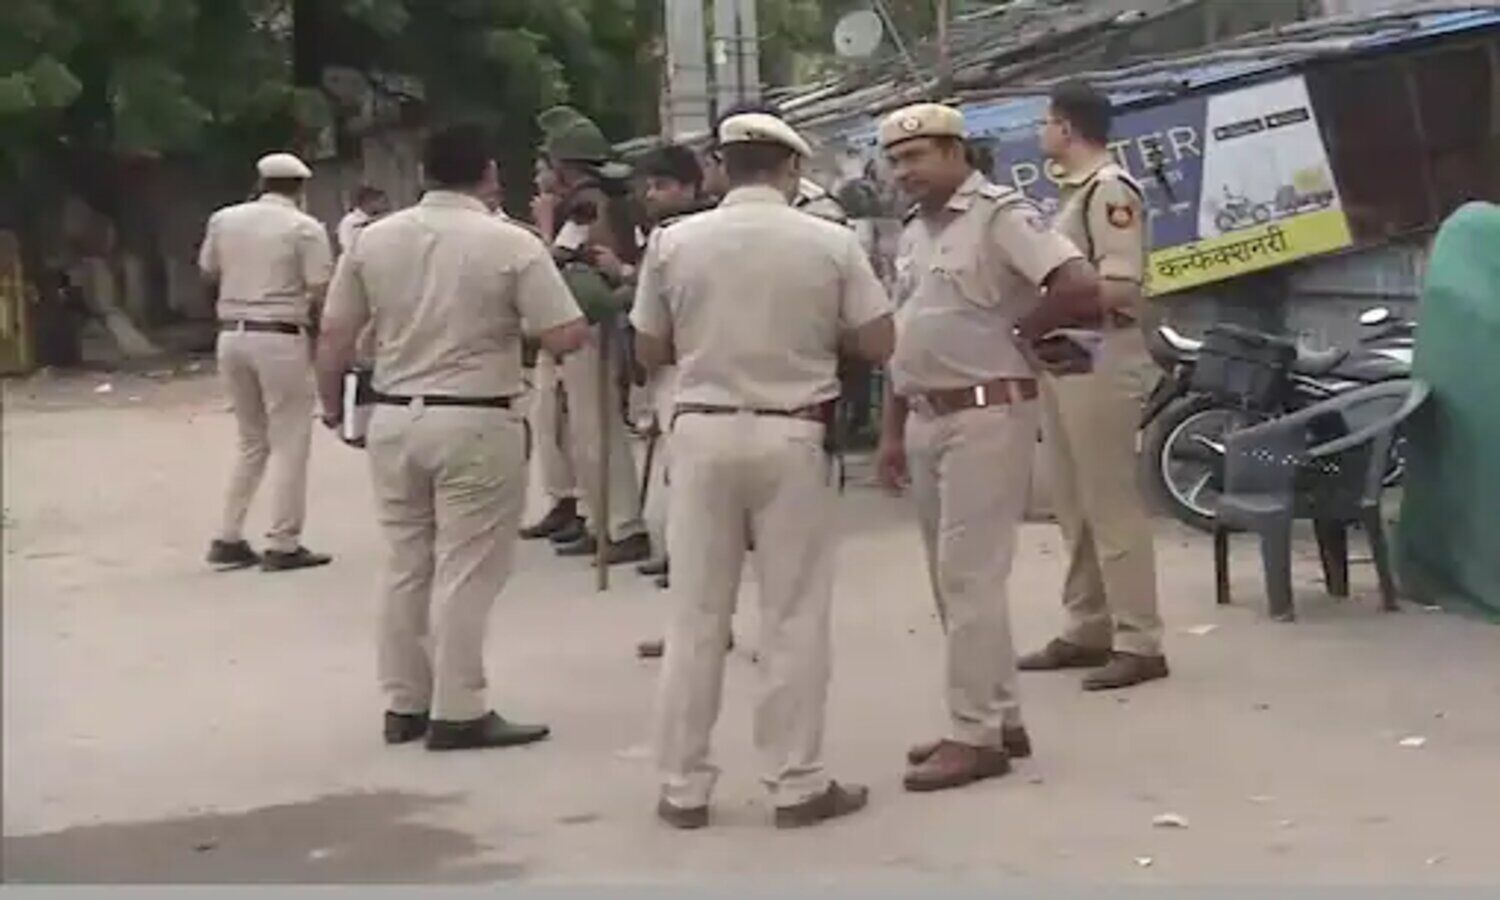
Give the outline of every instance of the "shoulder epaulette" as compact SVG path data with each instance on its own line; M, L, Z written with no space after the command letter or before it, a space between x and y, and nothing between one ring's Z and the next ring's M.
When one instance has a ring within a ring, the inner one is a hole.
M978 195L993 202L998 206L1007 206L1018 203L1029 203L1023 194L1011 187L998 185L988 181L977 190Z
M1109 163L1099 169L1094 178L1095 183L1106 180L1114 180L1120 182L1140 197L1144 199L1145 193L1143 186L1124 168L1114 163Z

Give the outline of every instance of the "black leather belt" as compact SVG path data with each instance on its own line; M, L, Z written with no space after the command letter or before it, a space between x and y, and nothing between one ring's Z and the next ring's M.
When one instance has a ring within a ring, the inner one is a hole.
M757 416L767 416L799 419L827 424L831 421L831 411L835 401L787 410L749 408L724 405L690 403L678 404L674 411L674 418L686 414L721 415L732 415L746 413Z
M512 398L507 396L479 397L465 397L446 395L392 395L371 391L370 402L378 404L406 406L416 405L438 407L468 407L509 409L512 404Z
M303 334L307 329L303 326L291 323L247 320L220 320L220 331L236 331L277 333L294 335Z

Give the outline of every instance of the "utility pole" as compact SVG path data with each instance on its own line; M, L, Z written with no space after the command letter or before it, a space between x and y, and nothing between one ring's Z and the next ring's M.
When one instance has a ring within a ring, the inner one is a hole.
M709 130L711 119L703 2L699 0L665 0L667 51L666 81L662 122L664 133L670 139Z
M950 7L949 0L936 0L936 23L937 53L936 72L937 80L936 97L939 101L948 99L953 89L953 73L950 42Z
M722 115L723 111L744 101L758 99L760 94L759 45L755 0L714 0L714 31L713 50L717 107L715 112Z

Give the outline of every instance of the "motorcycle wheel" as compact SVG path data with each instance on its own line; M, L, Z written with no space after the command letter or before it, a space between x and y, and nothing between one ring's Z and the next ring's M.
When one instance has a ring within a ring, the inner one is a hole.
M1233 230L1238 223L1238 218L1229 212L1225 211L1218 214L1215 221L1219 231L1222 233L1227 233Z
M1215 505L1222 485L1223 460L1222 451L1224 435L1269 417L1265 414L1228 407L1209 395L1195 394L1173 401L1145 428L1139 458L1142 482L1156 506L1188 526L1204 531L1212 531Z

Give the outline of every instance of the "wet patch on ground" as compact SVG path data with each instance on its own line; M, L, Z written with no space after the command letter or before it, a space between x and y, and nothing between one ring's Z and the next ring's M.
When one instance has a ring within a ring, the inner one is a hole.
M482 844L469 834L412 820L417 813L454 802L457 797L421 795L390 791L335 795L309 801L226 814L211 814L158 821L80 826L49 834L3 838L3 875L8 883L358 883L487 882L520 878L525 868L519 863L473 861L494 848Z

